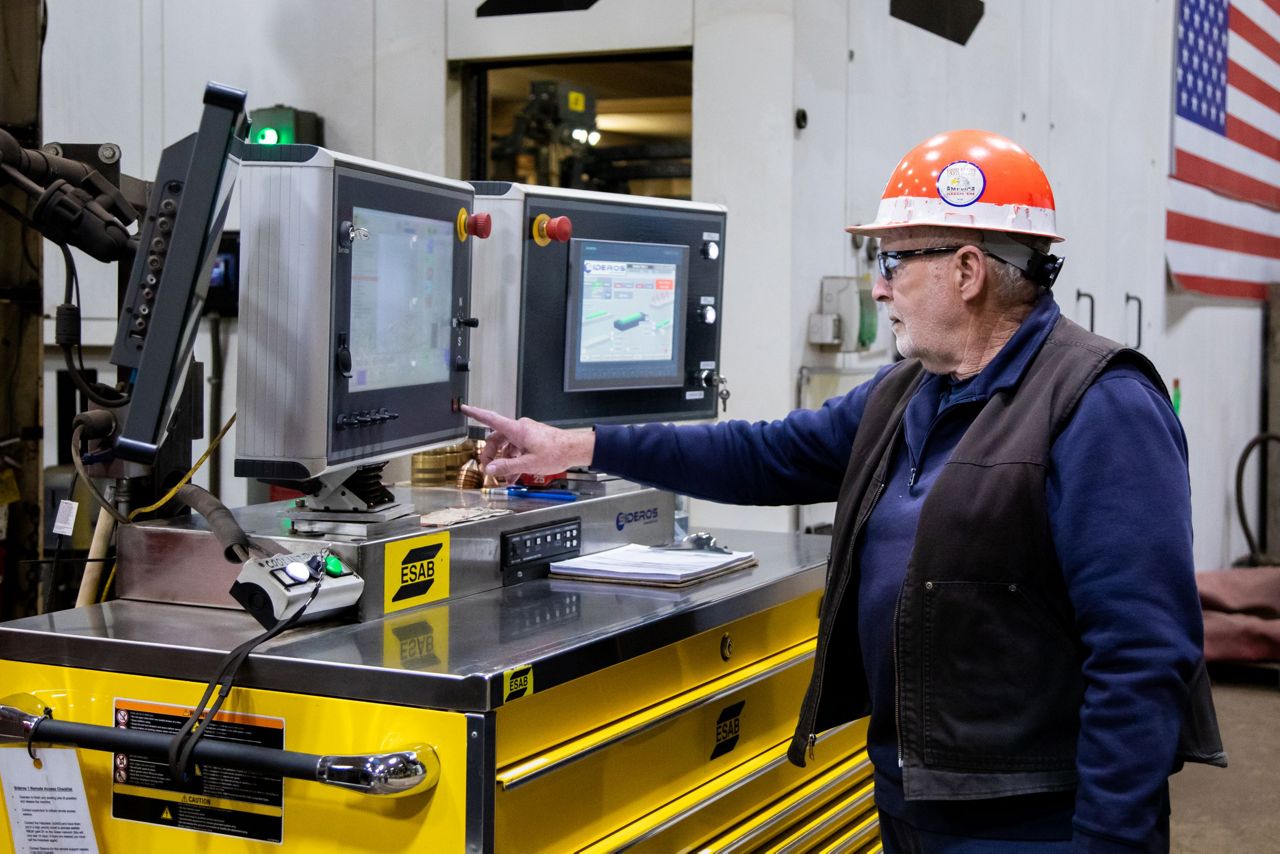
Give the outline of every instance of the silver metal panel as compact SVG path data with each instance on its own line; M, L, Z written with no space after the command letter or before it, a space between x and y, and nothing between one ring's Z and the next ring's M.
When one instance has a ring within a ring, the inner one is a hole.
M411 515L369 527L369 537L328 536L319 538L286 535L290 501L239 508L233 514L251 538L272 552L311 551L326 545L365 580L366 586L357 610L362 621L383 616L386 547L391 543L442 531L450 534L450 595L455 598L503 586L499 558L500 534L579 518L582 526L581 552L585 554L628 543L655 545L669 541L673 533L674 495L623 481L578 484L582 498L572 502L489 499L475 490L397 487L393 491L397 499L412 507ZM220 546L200 517L193 517L127 526L120 530L119 596L129 599L241 609L228 592L241 567L226 561ZM511 515L438 529L422 528L418 519L423 513L446 508L488 506L514 510ZM625 522L621 514L633 514L639 521Z
M314 478L329 469L330 383L333 375L330 330L333 288L334 199L340 167L360 168L368 181L383 176L451 189L470 195L473 187L466 183L318 148L307 162L244 161L239 174L242 275L240 293L239 340L237 371L237 460L301 463ZM432 447L433 443L385 449L375 445L360 460L373 462Z
M491 214L493 227L490 238L472 241L472 314L481 321L471 336L472 370L471 403L514 417L516 410L516 369L519 347L519 321L523 299L523 246L526 239L524 217L524 194L518 184L502 196L476 195L476 210Z
M236 459L297 461L316 474L326 467L329 385L332 372L328 337L321 333L329 328L331 310L334 170L325 157L304 164L244 163L239 178L241 206L241 284L237 368ZM307 347L298 330L317 330Z
M755 551L759 565L678 590L547 579L476 593L366 623L299 627L267 643L248 662L236 684L271 690L471 712L489 711L502 704L503 671L526 664L534 665L539 689L549 688L815 591L823 584L828 537L725 530L714 532L727 547ZM121 600L97 606L31 617L0 625L0 658L205 682L227 651L261 631L249 614L216 609ZM432 638L436 645L431 655L407 656L401 640L413 635ZM46 686L14 685L13 690L32 691Z

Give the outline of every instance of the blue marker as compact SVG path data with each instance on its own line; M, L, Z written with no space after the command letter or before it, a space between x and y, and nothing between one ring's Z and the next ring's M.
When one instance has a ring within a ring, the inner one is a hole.
M576 493L566 490L531 490L525 487L515 486L486 488L481 491L486 497L501 498L528 498L559 501L575 501L578 497Z

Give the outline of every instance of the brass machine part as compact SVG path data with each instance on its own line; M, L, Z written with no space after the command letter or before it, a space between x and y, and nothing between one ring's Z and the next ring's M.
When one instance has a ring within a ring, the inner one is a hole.
M474 442L475 450L473 458L464 463L458 474L455 485L459 489L473 489L499 487L503 485L499 479L491 475L484 473L480 465L479 459L484 449L486 440L481 439Z
M471 439L458 444L415 454L412 456L411 475L411 483L415 486L447 486L455 484L463 467L467 461L474 459L476 451L475 444Z
M473 458L466 461L460 469L457 476L455 485L459 489L478 489L483 485L485 478L477 459Z

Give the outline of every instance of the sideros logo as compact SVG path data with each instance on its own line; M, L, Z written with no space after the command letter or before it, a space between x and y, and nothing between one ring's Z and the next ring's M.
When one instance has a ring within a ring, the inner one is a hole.
M729 706L722 710L717 720L715 736L715 746L709 759L713 760L733 750L738 743L740 732L740 717L745 704L745 699Z
M659 512L657 507L653 507L642 510L630 512L622 512L618 513L615 520L615 524L618 531L622 531L627 525L636 523L647 524L651 524L657 522L659 518Z
M441 542L411 549L404 557L400 569L400 585L391 601L396 602L421 596L428 592L435 580L435 558L442 548Z

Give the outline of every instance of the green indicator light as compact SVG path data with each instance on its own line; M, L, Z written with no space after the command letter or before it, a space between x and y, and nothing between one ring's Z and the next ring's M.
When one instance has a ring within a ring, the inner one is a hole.
M340 560L335 555L330 555L325 558L325 571L331 576L337 577L343 574L345 570Z
M255 139L258 144L273 145L280 143L280 134L274 127L265 127L258 131Z

